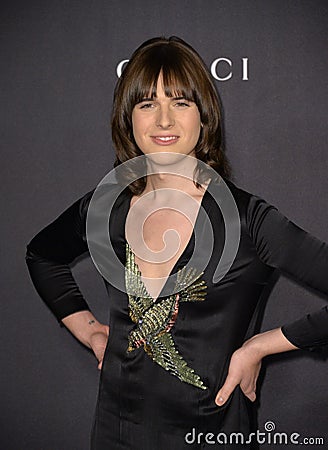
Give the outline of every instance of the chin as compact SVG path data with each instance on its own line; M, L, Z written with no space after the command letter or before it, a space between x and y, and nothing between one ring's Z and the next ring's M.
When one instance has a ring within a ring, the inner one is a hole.
M192 157L195 157L194 154L190 154L182 153L174 151L168 151L167 149L164 151L158 151L151 153L149 153L145 154L145 155L150 162L161 166L170 165L178 163L182 161L186 158L187 160L191 160Z

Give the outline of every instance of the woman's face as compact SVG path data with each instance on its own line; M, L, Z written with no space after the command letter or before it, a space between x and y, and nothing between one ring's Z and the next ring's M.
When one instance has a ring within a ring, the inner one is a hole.
M179 97L166 97L163 87L161 74L158 79L156 92L157 96L152 99L145 99L134 107L132 114L132 122L134 138L141 151L145 154L163 152L169 152L195 156L194 150L199 138L201 127L200 113L196 104Z

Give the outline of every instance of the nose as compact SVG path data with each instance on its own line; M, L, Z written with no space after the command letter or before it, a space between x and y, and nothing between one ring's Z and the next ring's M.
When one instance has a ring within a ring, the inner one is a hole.
M161 128L166 129L168 129L172 127L175 123L174 118L174 114L170 109L168 105L162 105L158 110L156 120L156 125Z

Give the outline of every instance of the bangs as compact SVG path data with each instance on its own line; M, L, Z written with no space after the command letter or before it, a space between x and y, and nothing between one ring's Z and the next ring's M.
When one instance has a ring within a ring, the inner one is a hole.
M157 94L157 88L158 80L162 75L163 87L166 97L182 97L189 101L197 102L199 99L199 93L197 88L196 81L192 75L192 71L186 62L176 57L179 55L169 55L172 57L163 59L155 58L145 62L136 78L134 85L134 91L131 98L133 106L147 98L156 98Z

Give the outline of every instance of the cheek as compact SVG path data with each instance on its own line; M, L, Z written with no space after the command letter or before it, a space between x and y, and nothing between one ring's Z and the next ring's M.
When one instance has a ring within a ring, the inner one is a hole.
M141 117L137 114L132 114L132 129L135 140L140 139L142 138L146 131L148 126L147 122L148 121Z
M189 121L190 127L190 135L191 135L193 140L198 141L200 135L201 127L200 115L199 114L195 114L190 122Z
M139 118L132 114L132 130L135 141L136 139L137 144L139 140L142 133L141 123L140 122Z

